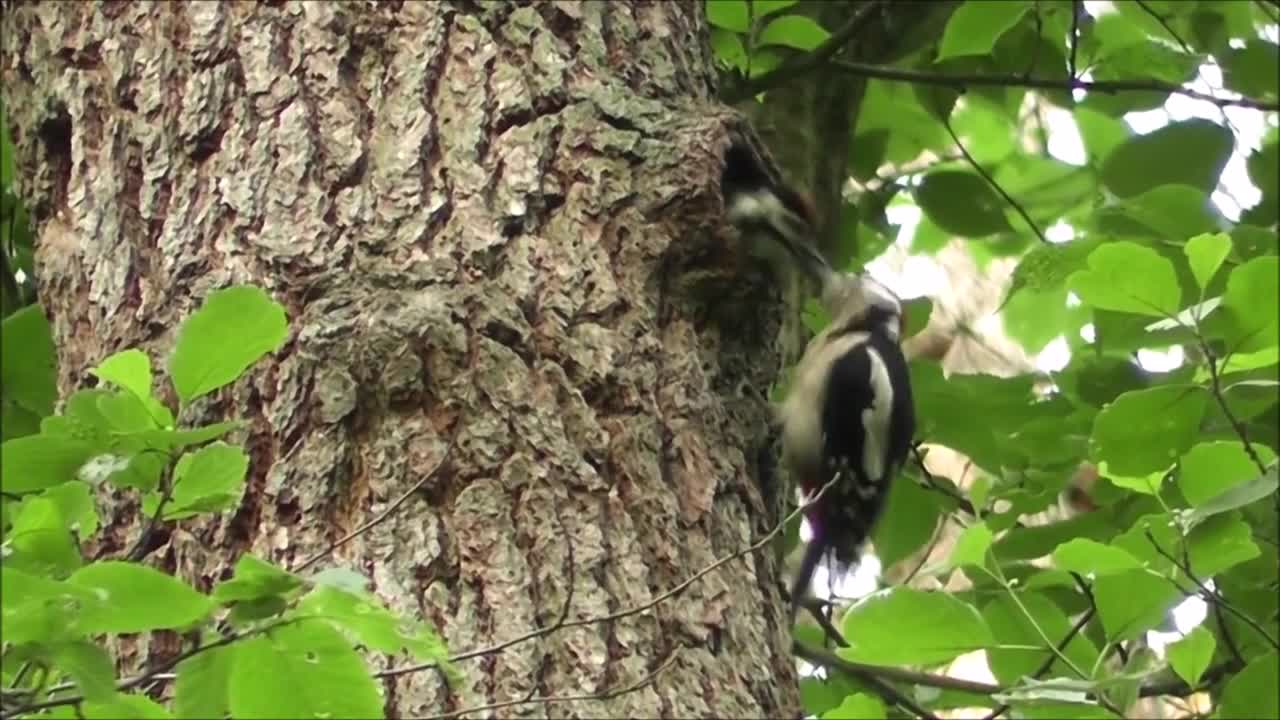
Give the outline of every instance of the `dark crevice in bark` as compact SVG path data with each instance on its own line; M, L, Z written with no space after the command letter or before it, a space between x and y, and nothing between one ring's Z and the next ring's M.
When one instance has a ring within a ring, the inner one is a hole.
M53 194L43 211L37 213L38 218L52 215L65 206L72 169L71 143L73 130L71 117L66 105L58 105L41 123L37 129L37 135L44 149L44 162L51 169L53 176Z

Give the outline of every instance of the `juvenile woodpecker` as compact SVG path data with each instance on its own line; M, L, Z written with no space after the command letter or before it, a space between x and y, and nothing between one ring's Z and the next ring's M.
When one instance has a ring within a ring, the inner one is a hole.
M839 478L805 513L813 534L791 589L792 610L803 603L818 563L825 555L833 558L836 572L844 572L855 562L882 509L892 481L907 457L916 425L908 367L900 345L903 326L901 302L891 291L868 277L835 272L811 242L815 234L812 210L798 195L770 178L748 148L735 145L727 154L723 188L728 219L745 233L763 233L778 243L819 286L821 301L831 322L809 342L796 368L785 400L779 409L785 465L806 496L811 498L839 474Z

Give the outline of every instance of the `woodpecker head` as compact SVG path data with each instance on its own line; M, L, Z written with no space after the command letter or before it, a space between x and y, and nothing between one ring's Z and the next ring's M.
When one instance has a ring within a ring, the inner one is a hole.
M751 149L736 143L726 152L726 164L722 177L722 192L725 202L727 219L741 230L765 235L782 247L806 274L821 282L823 274L830 271L826 261L812 244L817 224L816 211L810 198L771 177Z
M881 331L896 341L902 333L902 312L900 300L889 289L865 275L857 276L835 271L813 244L816 234L816 211L808 198L771 177L751 149L735 143L726 153L726 164L722 178L722 192L725 199L727 219L741 230L766 235L783 248L805 274L818 283L822 303L835 327Z
M828 271L822 286L822 304L830 316L832 326L838 329L863 330L880 332L895 341L900 340L903 330L903 315L901 303L896 294L867 274L856 275Z

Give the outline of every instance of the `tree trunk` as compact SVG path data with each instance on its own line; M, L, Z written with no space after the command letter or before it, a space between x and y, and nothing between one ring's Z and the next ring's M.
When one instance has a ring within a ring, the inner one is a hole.
M243 416L251 462L249 491L238 511L214 523L178 523L150 560L208 589L244 550L291 568L388 510L401 495L422 484L401 507L318 563L355 567L385 600L438 626L455 653L487 646L556 624L638 608L773 526L756 459L767 435L767 391L777 371L778 294L766 277L744 264L722 222L718 183L725 139L739 121L716 104L701 2L611 3L144 3L42 3L5 10L4 102L18 149L19 185L38 226L37 281L58 342L62 392L86 385L86 369L114 350L139 345L160 363L179 323L209 291L237 282L261 285L286 306L292 331L286 346L247 378L190 409L183 424ZM796 717L800 703L773 553L759 552L729 563L647 611L563 629L463 663L464 681L452 690L437 672L412 673L388 682L388 712L411 717L526 697L604 693L635 684L671 660L651 685L609 699L507 707L498 715ZM136 501L107 497L104 553L119 553L139 532ZM177 647L154 643L140 655L172 655ZM404 658L376 658L381 668L404 665Z

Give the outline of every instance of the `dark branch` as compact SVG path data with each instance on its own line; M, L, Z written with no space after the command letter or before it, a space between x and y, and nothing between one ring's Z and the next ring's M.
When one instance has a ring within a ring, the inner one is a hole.
M730 104L736 103L783 84L790 80L814 69L831 59L865 28L873 11L879 4L879 0L870 0L857 9L847 23L833 34L823 43L810 52L793 57L776 68L757 77L743 80L741 84L726 94L725 100Z
M1058 644L1055 652L1050 652L1031 675L1033 679L1039 680L1048 672L1059 655L1065 653L1067 647L1072 641L1096 615L1097 611L1096 602L1091 589L1078 574L1072 572L1072 577L1089 601L1089 608L1082 615ZM1010 709L1009 704L1000 704L982 720L995 720Z
M793 641L793 654L813 664L846 672L869 686L882 698L889 703L902 707L915 717L930 720L938 720L937 716L917 704L869 669L842 659L828 652L809 647L797 641Z
M1177 42L1184 53L1190 54L1194 54L1193 50L1173 28L1168 23L1165 18L1153 9L1143 0L1134 0L1141 10L1156 21L1165 31L1171 38Z
M1205 602L1214 604L1235 616L1251 628L1273 648L1280 650L1280 643L1268 633L1257 621L1235 607L1230 603L1215 589L1210 588L1195 575L1189 565L1185 565L1161 546L1150 530L1146 530L1144 534L1157 553L1169 561L1189 579L1196 585L1200 592L1198 593ZM1186 592L1183 588L1179 587L1180 591Z
M962 142L947 118L942 118L942 123L950 136L967 161L975 170L1023 219L1042 243L1049 244L1048 240L1023 206L998 183L990 173L985 170L969 152Z
M1161 92L1181 95L1208 102L1219 107L1235 106L1272 111L1280 111L1280 102L1269 102L1246 97L1234 98L1222 98L1176 85L1154 81L1140 80L1086 81L1073 78L1058 79L1026 77L1014 75L933 73L841 60L832 60L831 65L853 75L889 81L945 86L963 92L967 86L1017 87L1052 90L1081 90L1111 94L1123 92Z

